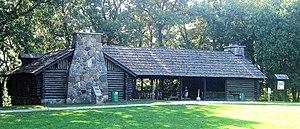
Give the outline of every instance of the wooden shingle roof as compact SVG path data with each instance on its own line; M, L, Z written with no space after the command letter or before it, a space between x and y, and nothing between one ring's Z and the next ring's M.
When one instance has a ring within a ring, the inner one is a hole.
M38 59L42 57L45 53L25 53L21 52L19 55L19 58L25 58Z
M43 69L47 68L56 62L65 58L73 54L73 49L65 49L63 50L62 50L46 53L42 55L39 55L40 58L35 60L31 63L25 66L21 66L9 73L9 74L13 74L26 73L37 74Z
M277 80L289 80L289 78L287 74L274 74Z
M104 46L103 49L105 56L112 59L120 65L126 68L133 73L138 76L168 76L191 77L221 77L244 78L249 78L262 79L267 78L260 70L253 65L244 57L234 55L230 52L218 51L206 51L186 49L174 49L152 48L140 48L117 46Z

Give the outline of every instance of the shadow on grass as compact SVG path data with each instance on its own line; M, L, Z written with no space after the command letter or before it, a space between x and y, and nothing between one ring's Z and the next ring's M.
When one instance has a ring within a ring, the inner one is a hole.
M93 106L100 106L96 104L61 104L59 105L18 105L7 107L0 107L0 110L14 110L31 109L45 109L49 108L64 107L76 107ZM120 105L137 104L154 104L165 103L169 103L173 101L157 100L135 100L133 101L122 101L115 103L117 102L106 102L102 104L100 104L101 106L114 105Z
M199 128L242 128L240 127L249 128L254 128L254 126L261 123L250 121L236 119L228 117L219 117L216 111L224 110L222 106L202 105L182 105L180 106L162 106L142 107L120 108L110 109L88 110L57 111L39 112L30 113L6 114L0 114L0 124L5 128L18 128L22 127L31 128L192 128L190 129Z

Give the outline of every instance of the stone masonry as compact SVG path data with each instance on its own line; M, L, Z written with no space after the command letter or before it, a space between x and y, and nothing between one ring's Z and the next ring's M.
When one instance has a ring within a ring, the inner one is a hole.
M101 34L97 33L75 33L74 35L73 46L75 50L74 53L71 65L69 70L68 85L67 97L66 101L68 104L79 103L102 103L108 99L108 94L107 71L107 67L106 67L102 50ZM96 95L95 89L99 90Z

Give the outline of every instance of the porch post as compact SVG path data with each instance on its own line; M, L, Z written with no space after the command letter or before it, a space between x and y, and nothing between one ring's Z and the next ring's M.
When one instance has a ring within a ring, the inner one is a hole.
M277 84L277 80L275 79L274 94L274 101L276 101L276 97L277 87L276 88Z
M141 78L141 91L143 92L144 87L143 86L143 82L144 84L143 78Z
M183 84L183 80L180 76L180 100L182 100L182 92Z
M136 89L136 82L137 78L134 78L133 90L132 99L135 99L136 97L137 90Z
M156 77L155 82L155 94L156 100L160 99L158 97L158 79Z
M42 94L42 99L45 99L45 91L46 93L45 84L45 69L42 73L42 92L41 90ZM2 97L2 96L1 95L1 97Z
M149 79L152 81L150 81L151 87L151 99L155 99L154 96L155 92L154 94L155 90L154 88L154 84L153 80L154 82L153 78Z
M160 79L160 98L163 99L162 95L163 97L163 85L164 79Z
M203 81L204 85L203 83L204 87L203 98L203 100L206 100L206 78L203 78Z

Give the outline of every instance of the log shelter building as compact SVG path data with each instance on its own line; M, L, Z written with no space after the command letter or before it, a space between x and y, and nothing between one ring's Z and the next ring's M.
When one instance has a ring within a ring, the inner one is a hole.
M192 49L147 48L139 47L115 46L102 46L101 41L95 41L89 38L97 34L79 33L75 39L81 45L86 39L88 44L98 44L99 52L91 52L95 46L84 47L80 50L80 45L76 49L76 45L67 49L46 53L21 53L19 57L23 64L8 75L8 88L13 100L13 104L40 104L73 103L92 103L86 97L93 94L90 87L93 84L97 86L107 83L107 89L100 87L103 97L102 101L111 101L111 93L117 91L119 100L146 99L176 99L180 100L184 98L184 93L188 91L187 99L196 99L199 88L201 100L223 100L234 101L238 100L239 94L244 93L247 100L256 100L259 96L259 81L267 78L261 71L245 58L244 53L244 46L232 45L224 47L224 51L207 51ZM70 75L70 69L75 57L78 56L86 62L83 67L78 66L79 70L85 70L88 68L97 72L96 66L101 68L100 73L106 73L96 79L94 75L87 76L83 71L83 75L77 78L88 82L78 82L79 88L70 86L76 84L69 82L78 79ZM90 83L89 80L102 80L98 83ZM94 60L94 56L103 56L103 61L101 58ZM99 66L98 60L101 60L105 66ZM82 96L77 99L71 95ZM72 91L72 89L76 89L76 93ZM84 54L84 58L80 57Z

